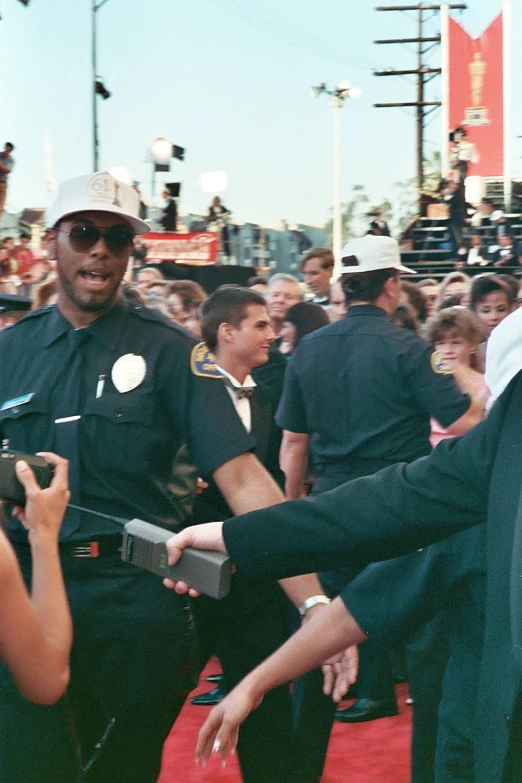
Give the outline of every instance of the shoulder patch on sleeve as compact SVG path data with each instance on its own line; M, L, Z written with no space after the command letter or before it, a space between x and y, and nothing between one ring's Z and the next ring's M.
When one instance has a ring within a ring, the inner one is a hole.
M222 374L217 367L216 363L216 359L214 355L208 348L204 342L199 342L192 350L190 360L191 371L196 376L212 378L223 378Z
M453 375L453 370L449 362L443 358L439 351L434 351L431 355L431 366L433 370L436 374Z

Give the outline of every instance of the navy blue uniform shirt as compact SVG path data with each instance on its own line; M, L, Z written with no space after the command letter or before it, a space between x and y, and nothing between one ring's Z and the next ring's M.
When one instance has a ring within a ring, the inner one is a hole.
M363 475L365 462L371 463L370 472L399 461L411 461L430 452L430 415L446 428L462 416L470 406L470 397L459 391L452 376L434 369L433 348L426 340L391 322L383 309L372 305L355 305L350 308L345 318L306 336L288 362L283 393L276 418L279 427L293 432L309 434L313 462L316 468L333 467Z
M176 503L176 496L193 494L197 475L208 476L221 465L242 453L252 450L254 445L239 419L221 378L200 376L190 361L196 341L190 334L152 311L121 298L112 309L83 330L90 335L83 349L82 398L80 414L79 431L81 505L89 509L129 519L137 517L156 524L178 528L187 523L184 505ZM32 313L0 334L0 436L7 440L10 449L31 453L55 450L56 427L55 420L64 376L68 334L72 327L55 306ZM118 391L110 374L117 359L130 354L142 357L147 365L143 380L129 391ZM77 541L101 534L117 534L120 530L115 523L82 513L80 528L71 537ZM197 470L188 465L186 454L176 467L176 458L184 445ZM13 521L13 538L23 539L26 533L19 523ZM172 492L171 487L184 485L185 491ZM100 395L100 377L104 377Z

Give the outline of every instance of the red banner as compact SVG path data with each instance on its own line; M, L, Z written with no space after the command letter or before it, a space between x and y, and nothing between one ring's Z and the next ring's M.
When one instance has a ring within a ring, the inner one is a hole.
M147 260L151 261L156 260L176 261L197 264L215 263L218 256L218 238L215 233L207 232L187 233L185 234L150 232L140 237L147 248Z
M474 151L470 146L468 154L469 165L467 174L489 177L499 177L503 175L504 124L503 119L503 20L501 12L480 37L474 39L453 18L449 17L449 131L461 126L466 130L465 143L474 145ZM452 154L450 145L450 159Z

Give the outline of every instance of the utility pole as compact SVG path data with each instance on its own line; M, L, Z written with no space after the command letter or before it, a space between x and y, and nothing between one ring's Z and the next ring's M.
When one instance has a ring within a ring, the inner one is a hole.
M421 195L424 184L424 125L425 117L441 105L441 101L425 101L425 85L441 72L441 68L429 68L424 65L424 55L434 46L440 44L441 36L423 37L424 12L429 11L440 11L442 4L425 4L421 2L415 5L391 6L378 7L374 10L381 12L392 11L417 11L417 38L407 38L378 40L374 42L379 45L417 43L417 69L375 71L374 76L392 76L417 75L417 100L412 102L386 103L373 104L378 108L403 107L416 107L416 172L419 215L421 211ZM446 5L451 10L466 10L467 4L461 4ZM423 44L430 44L426 49Z

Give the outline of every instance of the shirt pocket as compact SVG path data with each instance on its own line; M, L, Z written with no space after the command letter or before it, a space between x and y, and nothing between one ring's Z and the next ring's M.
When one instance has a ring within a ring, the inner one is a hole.
M111 395L102 400L96 400L86 407L84 414L85 420L83 424L86 437L82 437L82 446L90 453L94 470L116 470L120 473L135 473L147 470L154 452L153 421L153 400L146 393L129 397Z
M9 449L33 454L39 451L53 450L53 430L49 423L49 402L43 395L37 395L29 401L17 404L0 411L0 427L1 437ZM9 403L5 400L4 405Z

